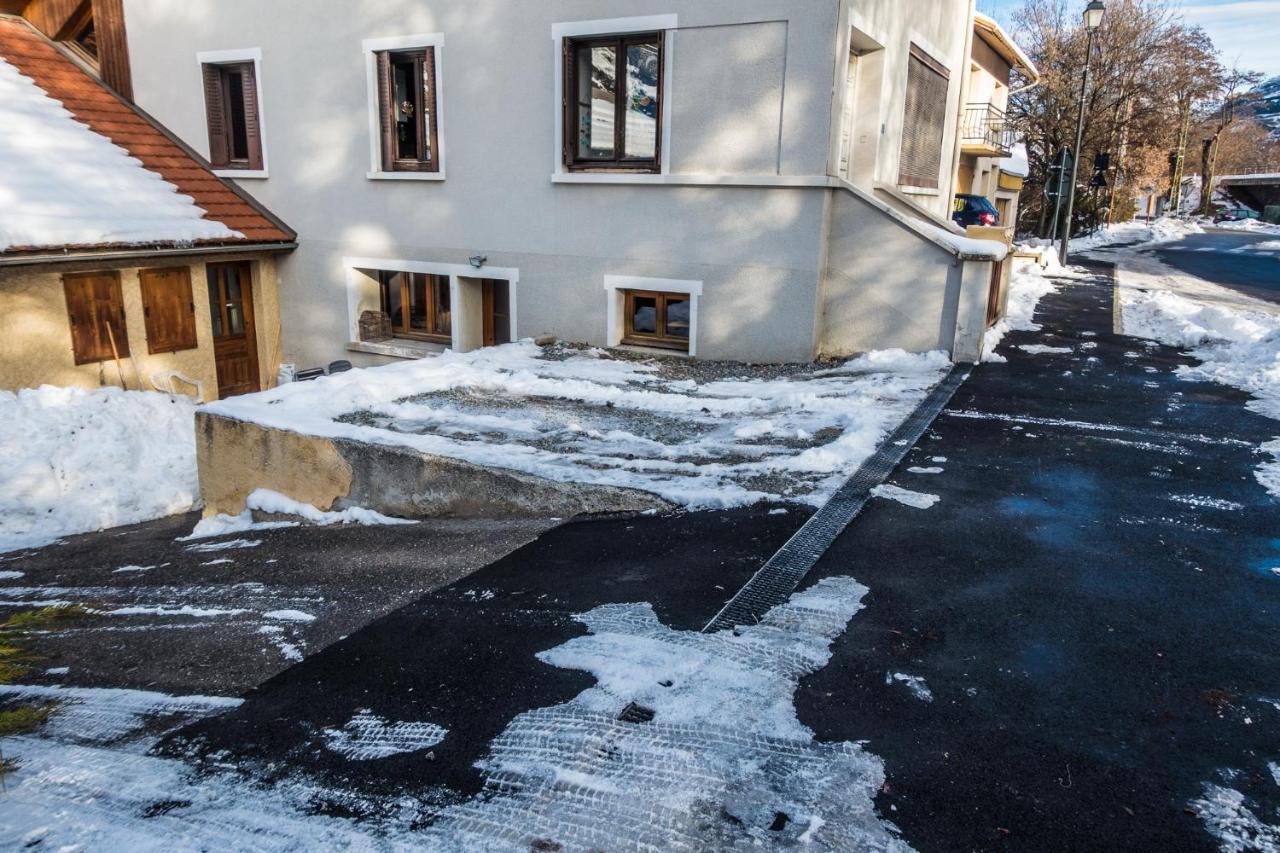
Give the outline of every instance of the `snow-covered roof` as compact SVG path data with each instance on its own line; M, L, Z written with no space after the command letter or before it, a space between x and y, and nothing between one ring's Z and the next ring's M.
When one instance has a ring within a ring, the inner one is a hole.
M1035 65L1025 53L999 24L992 18L981 13L975 13L974 24L975 30L982 34L991 46L1033 83L1040 79L1040 73Z
M235 239L242 237L222 223L204 218L203 210L119 146L75 120L71 114L13 66L0 57L0 140L0 233L0 250L113 244L190 243L200 240Z
M287 244L295 234L245 194L228 185L162 129L81 68L24 20L0 17L0 254L47 253L54 250L267 243Z
M1028 149L1024 143L1017 143L1012 147L1010 156L1002 158L998 161L998 167L1003 173L1017 177L1026 178L1030 174Z

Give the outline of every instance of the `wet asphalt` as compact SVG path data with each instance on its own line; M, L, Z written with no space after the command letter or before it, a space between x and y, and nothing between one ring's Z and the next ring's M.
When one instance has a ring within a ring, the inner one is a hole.
M942 499L928 510L875 499L825 554L803 585L829 575L852 575L872 590L826 666L800 684L797 713L821 740L863 740L886 764L887 782L876 804L920 850L1210 850L1215 844L1191 804L1211 781L1243 791L1259 814L1274 814L1280 799L1265 762L1280 758L1280 575L1280 506L1254 479L1260 444L1280 434L1278 424L1246 411L1247 395L1175 375L1193 360L1168 347L1112 334L1114 288L1104 268L1091 279L1072 282L1040 303L1041 332L1012 332L1000 348L1008 363L980 365L890 481ZM605 602L650 601L666 625L698 629L803 521L805 512L760 509L587 521L563 525L476 573L400 608L260 685L233 713L199 722L166 742L163 750L234 762L259 779L304 771L331 786L314 810L359 817L379 810L377 794L410 794L441 805L477 792L486 745L520 712L565 701L592 684L588 675L544 665L533 656L584 632L572 616ZM400 720L432 720L451 731L428 759L412 754L352 766L320 746L321 729L345 723L360 707ZM934 696L928 703L885 678L891 672L923 677ZM1017 348L1035 342L1070 352L1032 354Z
M1204 234L1191 235L1174 243L1162 245L1153 252L1162 262L1179 270L1259 299L1280 303L1280 245L1270 249L1264 244L1278 244L1280 235L1264 235L1221 229L1208 228Z

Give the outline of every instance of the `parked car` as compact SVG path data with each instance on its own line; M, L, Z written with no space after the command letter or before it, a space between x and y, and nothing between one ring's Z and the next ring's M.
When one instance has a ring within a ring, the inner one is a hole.
M999 213L990 200L980 195L964 194L957 194L955 198L952 217L953 221L962 227L973 225L988 226L997 226L1001 225Z
M1260 215L1251 209L1245 208L1236 208L1234 209L1224 209L1220 211L1215 215L1213 220L1215 223L1228 222L1237 222L1249 220L1260 220Z

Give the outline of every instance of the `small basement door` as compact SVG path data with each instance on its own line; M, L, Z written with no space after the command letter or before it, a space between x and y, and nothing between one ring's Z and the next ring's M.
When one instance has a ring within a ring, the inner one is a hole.
M251 269L249 262L209 263L207 267L209 297L219 398L260 391L258 359L253 312Z
M512 336L510 309L510 284L507 280L493 279L484 279L482 283L483 305L483 346L493 346L511 342Z

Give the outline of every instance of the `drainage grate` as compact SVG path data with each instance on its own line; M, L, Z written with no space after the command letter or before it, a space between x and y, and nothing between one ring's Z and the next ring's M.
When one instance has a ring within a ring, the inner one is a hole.
M883 482L921 437L971 372L969 368L956 367L820 509L804 524L702 630L708 632L745 624L755 624L771 608L785 601L840 534L860 511L870 496L871 489Z

